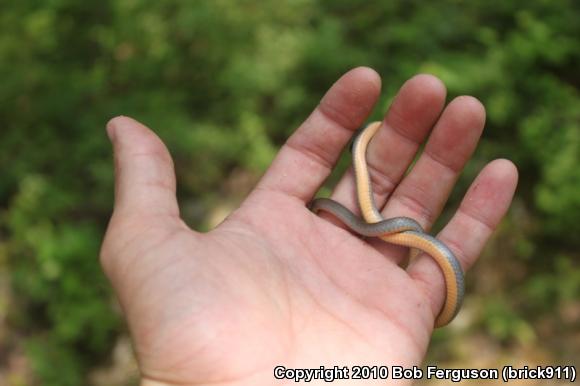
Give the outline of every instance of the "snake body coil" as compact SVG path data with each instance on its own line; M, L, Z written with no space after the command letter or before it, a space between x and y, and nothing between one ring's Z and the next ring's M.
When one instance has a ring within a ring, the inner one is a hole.
M432 236L426 233L416 221L407 217L398 217L386 219L381 215L374 201L366 158L366 154L369 142L381 126L381 122L373 122L363 129L353 142L352 150L353 158L353 166L356 183L357 198L363 219L356 216L344 206L335 201L324 198L315 199L311 204L311 211L316 212L322 210L332 214L356 233L370 237L378 237L387 242L420 250L431 256L439 266L444 276L446 287L446 296L444 305L435 322L435 327L440 327L449 323L457 314L461 306L464 295L464 275L459 261L444 243Z

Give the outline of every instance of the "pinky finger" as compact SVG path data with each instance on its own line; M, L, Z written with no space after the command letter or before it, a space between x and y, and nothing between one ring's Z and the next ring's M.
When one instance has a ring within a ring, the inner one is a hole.
M471 267L477 259L489 238L496 228L509 207L517 185L518 173L514 164L510 161L503 159L498 159L488 164L480 173L469 189L456 213L444 229L439 233L438 238L448 246L458 259L464 271ZM445 284L443 274L433 259L423 254L408 267L409 274L425 292L429 299L434 318L437 316L445 300Z

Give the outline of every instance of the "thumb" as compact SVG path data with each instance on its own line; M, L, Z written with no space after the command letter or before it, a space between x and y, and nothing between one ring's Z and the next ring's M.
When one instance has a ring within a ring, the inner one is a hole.
M160 138L149 129L131 118L120 116L109 121L107 125L107 132L113 144L115 160L115 215L123 217L143 217L158 216L179 218L179 210L176 197L176 183L173 162L170 154Z
M113 145L115 164L115 201L113 214L101 248L100 259L105 272L119 290L124 279L117 277L119 272L127 271L121 268L131 264L130 259L123 255L130 240L135 245L143 247L143 240L153 243L179 228L183 227L179 217L179 209L176 197L176 183L172 158L160 138L145 126L130 118L120 116L108 121L107 132Z

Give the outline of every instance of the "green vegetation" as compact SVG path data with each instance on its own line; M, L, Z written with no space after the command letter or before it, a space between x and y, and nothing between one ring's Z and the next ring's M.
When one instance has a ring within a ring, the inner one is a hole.
M330 84L351 67L367 64L383 75L383 96L373 118L381 117L398 87L415 72L430 72L442 78L449 90L449 98L463 93L477 96L488 108L486 131L480 147L465 172L449 204L452 209L480 168L497 156L512 159L520 170L520 186L512 210L475 271L469 277L471 318L461 327L438 333L434 342L452 357L436 358L463 361L461 350L451 346L468 335L482 335L506 349L532 346L541 340L554 361L570 362L580 354L565 337L577 332L580 309L580 252L580 107L579 86L580 6L573 0L536 0L527 2L438 0L433 2L340 0L259 1L255 0L176 1L127 0L123 1L26 0L0 3L0 165L0 352L22 353L34 374L32 381L16 372L0 353L0 374L9 371L8 385L72 386L86 384L89 370L108 361L112 346L124 329L98 262L99 245L111 210L113 192L111 150L103 128L108 119L119 114L130 115L149 125L166 141L176 161L180 197L189 224L206 229L211 209L222 200L242 198L228 195L227 183L236 172L258 177L282 143L313 108Z

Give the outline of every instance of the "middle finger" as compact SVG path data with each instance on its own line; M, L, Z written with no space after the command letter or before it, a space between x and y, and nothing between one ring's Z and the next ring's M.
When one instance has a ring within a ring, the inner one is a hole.
M473 152L481 135L485 121L485 110L483 106L476 98L469 96L460 96L451 101L444 111L434 128L432 134L426 144L424 150L410 172L397 187L380 213L386 218L401 216L408 216L419 222L425 229L429 229L439 215L460 173ZM380 209L382 203L377 203Z
M367 160L374 197L379 209L383 206L387 198L404 174L416 153L421 143L434 125L444 106L446 91L442 82L434 76L421 74L410 79L403 85L394 100L379 130L369 145L367 153ZM351 167L342 177L333 192L331 198L341 203L355 213L360 213L356 198L354 175Z

